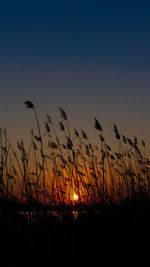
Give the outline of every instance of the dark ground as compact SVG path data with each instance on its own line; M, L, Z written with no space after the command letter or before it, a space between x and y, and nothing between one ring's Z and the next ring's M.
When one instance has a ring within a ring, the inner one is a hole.
M78 213L78 217L75 221L72 216L67 213L63 216L61 222L55 216L42 216L37 223L33 223L29 225L26 217L17 213L9 212L2 213L0 217L0 240L1 244L0 255L3 265L14 266L95 266L137 266L149 266L150 262L149 258L150 250L150 220L149 216L150 208L150 201L145 201L141 202L125 203L120 206L116 206L101 208L100 213L94 212L93 208L85 214Z

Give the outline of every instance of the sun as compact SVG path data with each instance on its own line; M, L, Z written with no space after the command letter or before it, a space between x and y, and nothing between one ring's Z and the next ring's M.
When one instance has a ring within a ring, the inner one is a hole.
M79 197L77 196L79 195L75 194L74 193L73 198L76 202L77 201Z

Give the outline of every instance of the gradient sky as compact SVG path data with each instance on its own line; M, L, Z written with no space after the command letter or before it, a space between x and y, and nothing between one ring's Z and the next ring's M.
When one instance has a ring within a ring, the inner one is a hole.
M27 135L35 123L30 110L25 109L23 104L25 100L32 100L37 107L41 122L45 120L45 116L48 112L55 120L59 119L58 106L63 107L70 115L72 126L78 128L85 128L93 138L95 133L93 127L93 117L97 117L105 128L108 142L111 142L112 128L112 122L116 123L122 132L130 137L136 135L143 138L148 142L150 134L150 31L150 1L144 1L81 1L43 1L5 1L0 2L0 127L6 128L11 139L16 140Z

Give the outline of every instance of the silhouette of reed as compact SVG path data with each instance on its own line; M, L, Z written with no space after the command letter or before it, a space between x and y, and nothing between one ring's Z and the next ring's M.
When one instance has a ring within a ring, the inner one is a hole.
M59 122L54 122L48 114L44 122L45 130L42 132L36 108L30 100L24 103L33 113L36 123L36 129L32 129L29 138L29 149L25 147L23 140L17 140L17 151L13 148L7 136L6 130L0 129L0 231L2 247L1 255L6 264L13 266L20 265L19 254L26 264L31 264L35 266L42 266L47 263L64 266L86 266L90 264L94 266L104 261L104 266L134 266L139 262L144 267L149 256L149 246L150 230L149 226L150 184L150 161L146 154L146 145L144 140L138 140L136 136L132 139L121 134L116 124L113 125L114 137L118 145L118 151L113 151L112 147L107 143L102 125L95 117L93 121L93 125L98 141L97 146L91 144L85 130L71 129L68 116L63 109L59 107L60 117Z
M31 130L29 152L25 147L23 140L17 141L18 151L14 151L8 138L5 130L0 129L0 201L4 203L32 205L48 205L52 207L69 205L68 206L80 205L88 206L112 204L113 203L120 203L126 199L130 200L134 200L142 196L148 198L150 190L150 159L144 155L146 146L144 140L138 140L135 136L133 140L120 133L115 123L114 130L116 142L118 142L118 151L113 151L106 141L103 129L97 118L94 119L93 125L99 137L99 145L93 146L89 141L87 133L83 130L71 130L66 112L61 108L59 108L60 114L60 122L54 123L51 117L47 115L45 123L45 132L41 134L41 129L36 109L34 105L31 101L25 101L25 106L33 111L38 129ZM73 199L76 193L77 199Z

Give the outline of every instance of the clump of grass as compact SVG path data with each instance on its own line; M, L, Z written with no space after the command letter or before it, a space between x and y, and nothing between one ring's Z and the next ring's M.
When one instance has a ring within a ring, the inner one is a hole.
M93 124L99 138L99 144L93 147L88 138L88 134L83 130L74 129L73 132L70 126L67 113L61 108L59 108L60 116L60 120L56 124L48 114L45 121L45 132L42 133L39 120L35 106L31 101L25 101L26 107L32 110L35 117L37 128L31 130L31 136L30 147L28 151L25 146L23 140L16 141L19 152L15 152L8 138L5 130L0 129L0 200L12 203L17 199L19 203L37 205L41 204L45 206L48 205L53 207L65 205L88 205L86 206L102 204L119 203L127 198L131 200L135 199L140 195L144 195L149 198L150 186L150 162L149 158L145 156L146 145L144 140L139 140L135 136L133 140L120 133L116 124L112 125L118 145L118 151L113 151L110 145L107 144L103 128L97 118L95 118ZM79 196L74 200L74 195Z

